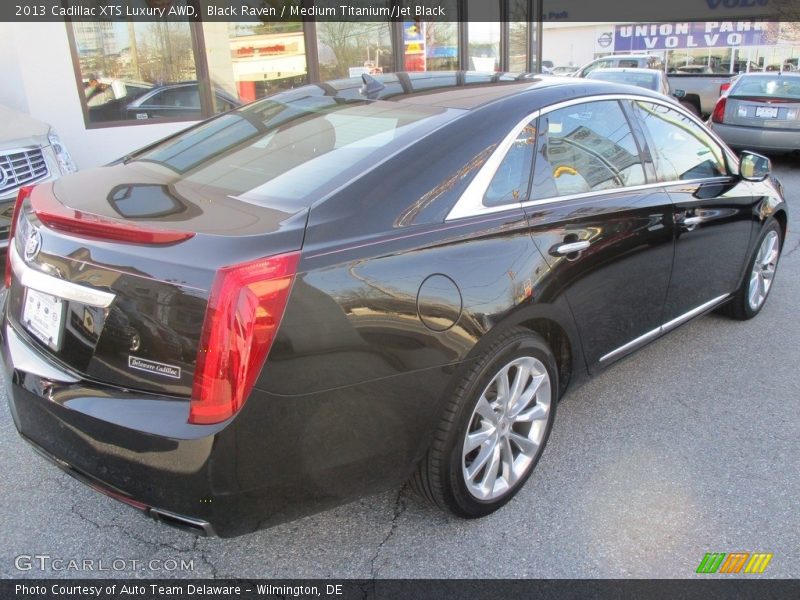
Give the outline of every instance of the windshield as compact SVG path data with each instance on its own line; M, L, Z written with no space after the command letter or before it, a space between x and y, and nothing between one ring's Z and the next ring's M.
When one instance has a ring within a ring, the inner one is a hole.
M658 90L658 75L647 73L622 72L603 70L597 70L588 75L589 78L631 85L651 90Z
M756 76L743 76L736 86L731 90L730 95L736 96L772 97L786 99L795 99L800 101L800 76L792 75L760 75Z
M438 107L430 107L382 101L346 100L336 97L288 92L247 106L203 123L134 156L133 160L139 167L171 171L185 183L222 189L227 195L250 203L283 207L289 210L309 205L314 201L447 120L460 111Z

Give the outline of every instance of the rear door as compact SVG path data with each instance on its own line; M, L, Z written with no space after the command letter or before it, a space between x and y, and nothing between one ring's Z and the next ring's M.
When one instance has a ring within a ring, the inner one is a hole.
M586 361L590 368L616 359L657 334L673 261L673 209L669 197L660 186L651 184L652 166L649 156L643 152L620 102L615 99L567 104L540 115L533 179L528 201L524 203L534 240L550 266L551 295L566 294L582 339Z
M674 204L674 219L676 230L675 261L663 318L666 323L683 316L699 307L719 301L738 287L757 213L755 209L759 199L754 197L750 183L728 173L723 149L701 126L678 110L657 103L637 102L633 106L648 137L658 174Z

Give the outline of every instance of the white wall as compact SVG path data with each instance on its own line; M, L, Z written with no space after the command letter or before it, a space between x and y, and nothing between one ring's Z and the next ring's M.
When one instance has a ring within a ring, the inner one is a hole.
M57 130L68 147L79 169L102 165L169 134L186 127L187 123L137 125L86 130L64 23L14 23L0 22L0 78L4 82L0 88L0 103L49 123Z
M572 66L579 67L594 59L596 53L609 53L613 51L613 45L606 48L599 47L598 38L608 32L614 33L614 26L610 23L584 23L580 22L568 23L552 23L546 22L543 26L543 60L553 60L555 66Z

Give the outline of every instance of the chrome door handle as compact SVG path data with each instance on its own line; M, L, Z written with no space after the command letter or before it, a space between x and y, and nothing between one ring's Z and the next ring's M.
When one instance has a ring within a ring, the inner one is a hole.
M586 249L590 246L590 242L586 240L581 241L562 244L558 246L554 249L554 253L562 256L571 254L582 251Z
M689 227L693 227L705 221L705 218L701 216L690 217L684 218L681 222L682 225Z

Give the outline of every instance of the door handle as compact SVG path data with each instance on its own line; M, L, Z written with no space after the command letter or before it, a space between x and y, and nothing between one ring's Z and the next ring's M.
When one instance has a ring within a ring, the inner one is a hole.
M684 218L681 222L684 226L693 227L707 220L701 216L695 216L691 217Z
M563 256L583 251L590 246L590 242L587 240L580 241L562 244L554 248L553 253L557 255Z

